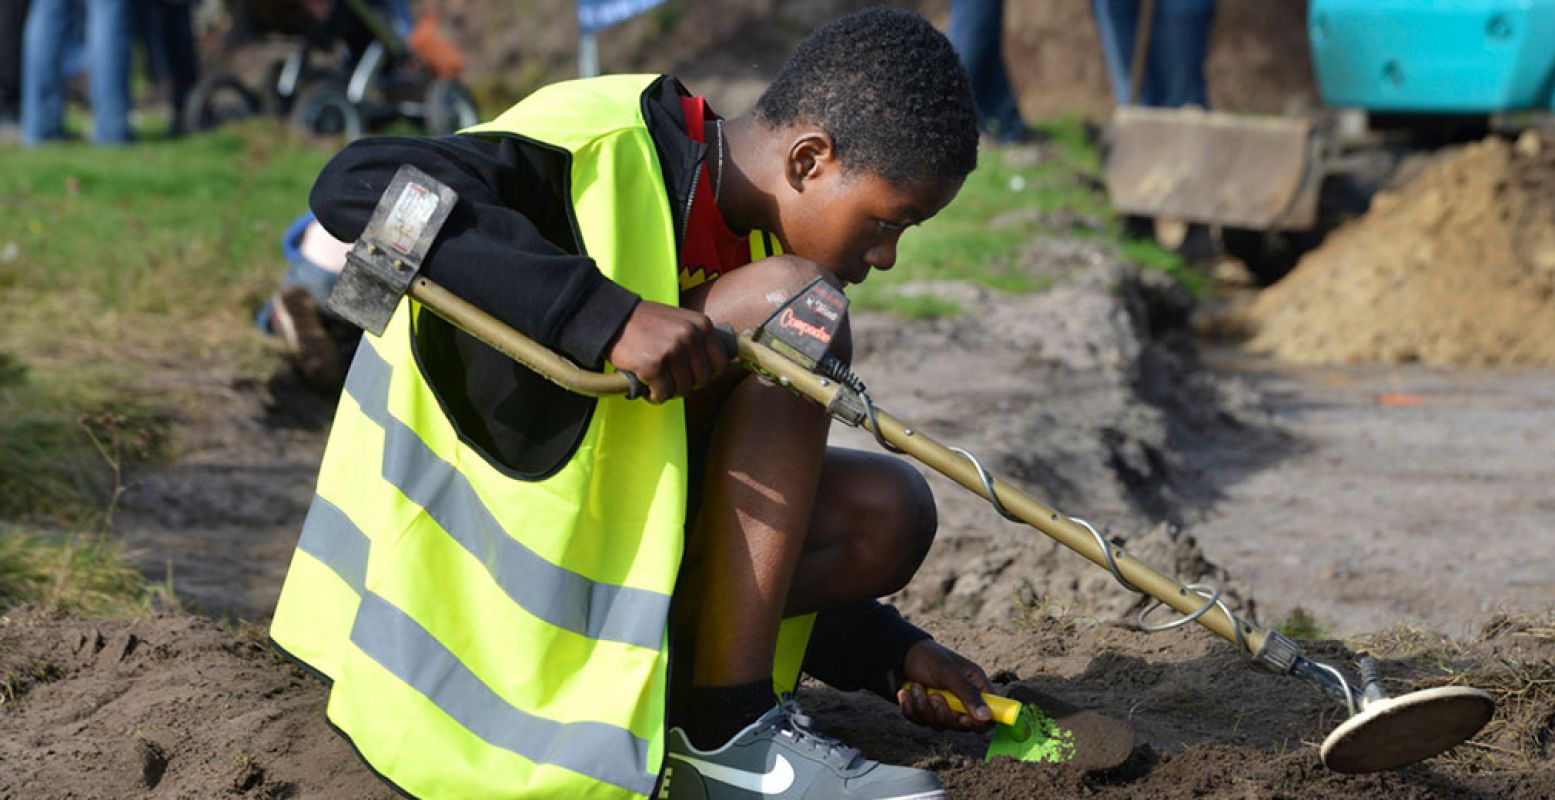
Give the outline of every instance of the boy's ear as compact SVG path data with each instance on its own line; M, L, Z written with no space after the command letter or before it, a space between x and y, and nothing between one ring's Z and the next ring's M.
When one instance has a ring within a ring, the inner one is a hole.
M805 182L819 178L831 171L840 168L832 137L823 131L815 130L802 130L792 139L789 149L785 178L796 191L802 191Z

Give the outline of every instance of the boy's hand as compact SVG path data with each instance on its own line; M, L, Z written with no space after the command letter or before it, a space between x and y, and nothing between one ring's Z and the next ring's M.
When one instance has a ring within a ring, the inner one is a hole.
M650 389L649 402L658 403L687 394L716 375L730 360L715 333L712 321L702 312L646 301L638 303L607 352L607 358L617 369L631 372Z
M910 647L904 660L902 679L913 682L913 686L897 691L898 703L906 717L915 722L933 727L977 731L986 731L993 726L992 714L980 696L982 691L992 691L992 686L981 667L931 639L923 639ZM931 695L924 690L924 686L947 690L956 695L972 714L962 714L951 711L943 698Z

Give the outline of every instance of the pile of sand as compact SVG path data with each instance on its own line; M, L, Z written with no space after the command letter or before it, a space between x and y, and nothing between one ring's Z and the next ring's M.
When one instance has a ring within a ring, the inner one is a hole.
M1414 180L1398 190L1379 195L1366 215L1335 232L1321 248L1307 255L1285 279L1262 294L1248 310L1255 333L1249 347L1289 360L1308 363L1419 362L1442 365L1555 366L1555 137L1529 134L1513 143L1493 138L1442 153Z

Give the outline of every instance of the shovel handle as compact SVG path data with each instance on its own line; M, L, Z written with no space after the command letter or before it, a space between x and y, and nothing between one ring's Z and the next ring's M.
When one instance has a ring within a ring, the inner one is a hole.
M1019 701L985 692L980 695L991 711L993 720L1002 725L1014 725L1022 705ZM969 714L968 710L959 698L948 690L924 687L927 693L943 698L951 711L963 714ZM909 682L903 685L905 689L916 684Z

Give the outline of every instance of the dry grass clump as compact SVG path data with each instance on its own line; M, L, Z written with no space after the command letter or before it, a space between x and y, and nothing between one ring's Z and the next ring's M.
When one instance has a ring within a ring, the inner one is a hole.
M1555 752L1555 655L1555 611L1541 614L1496 615L1474 640L1465 643L1411 628L1396 628L1367 638L1367 645L1377 653L1402 662L1390 664L1383 672L1409 672L1395 693L1445 685L1472 686L1486 691L1496 703L1496 714L1477 736L1441 758L1469 772L1503 772L1528 770L1547 765Z

